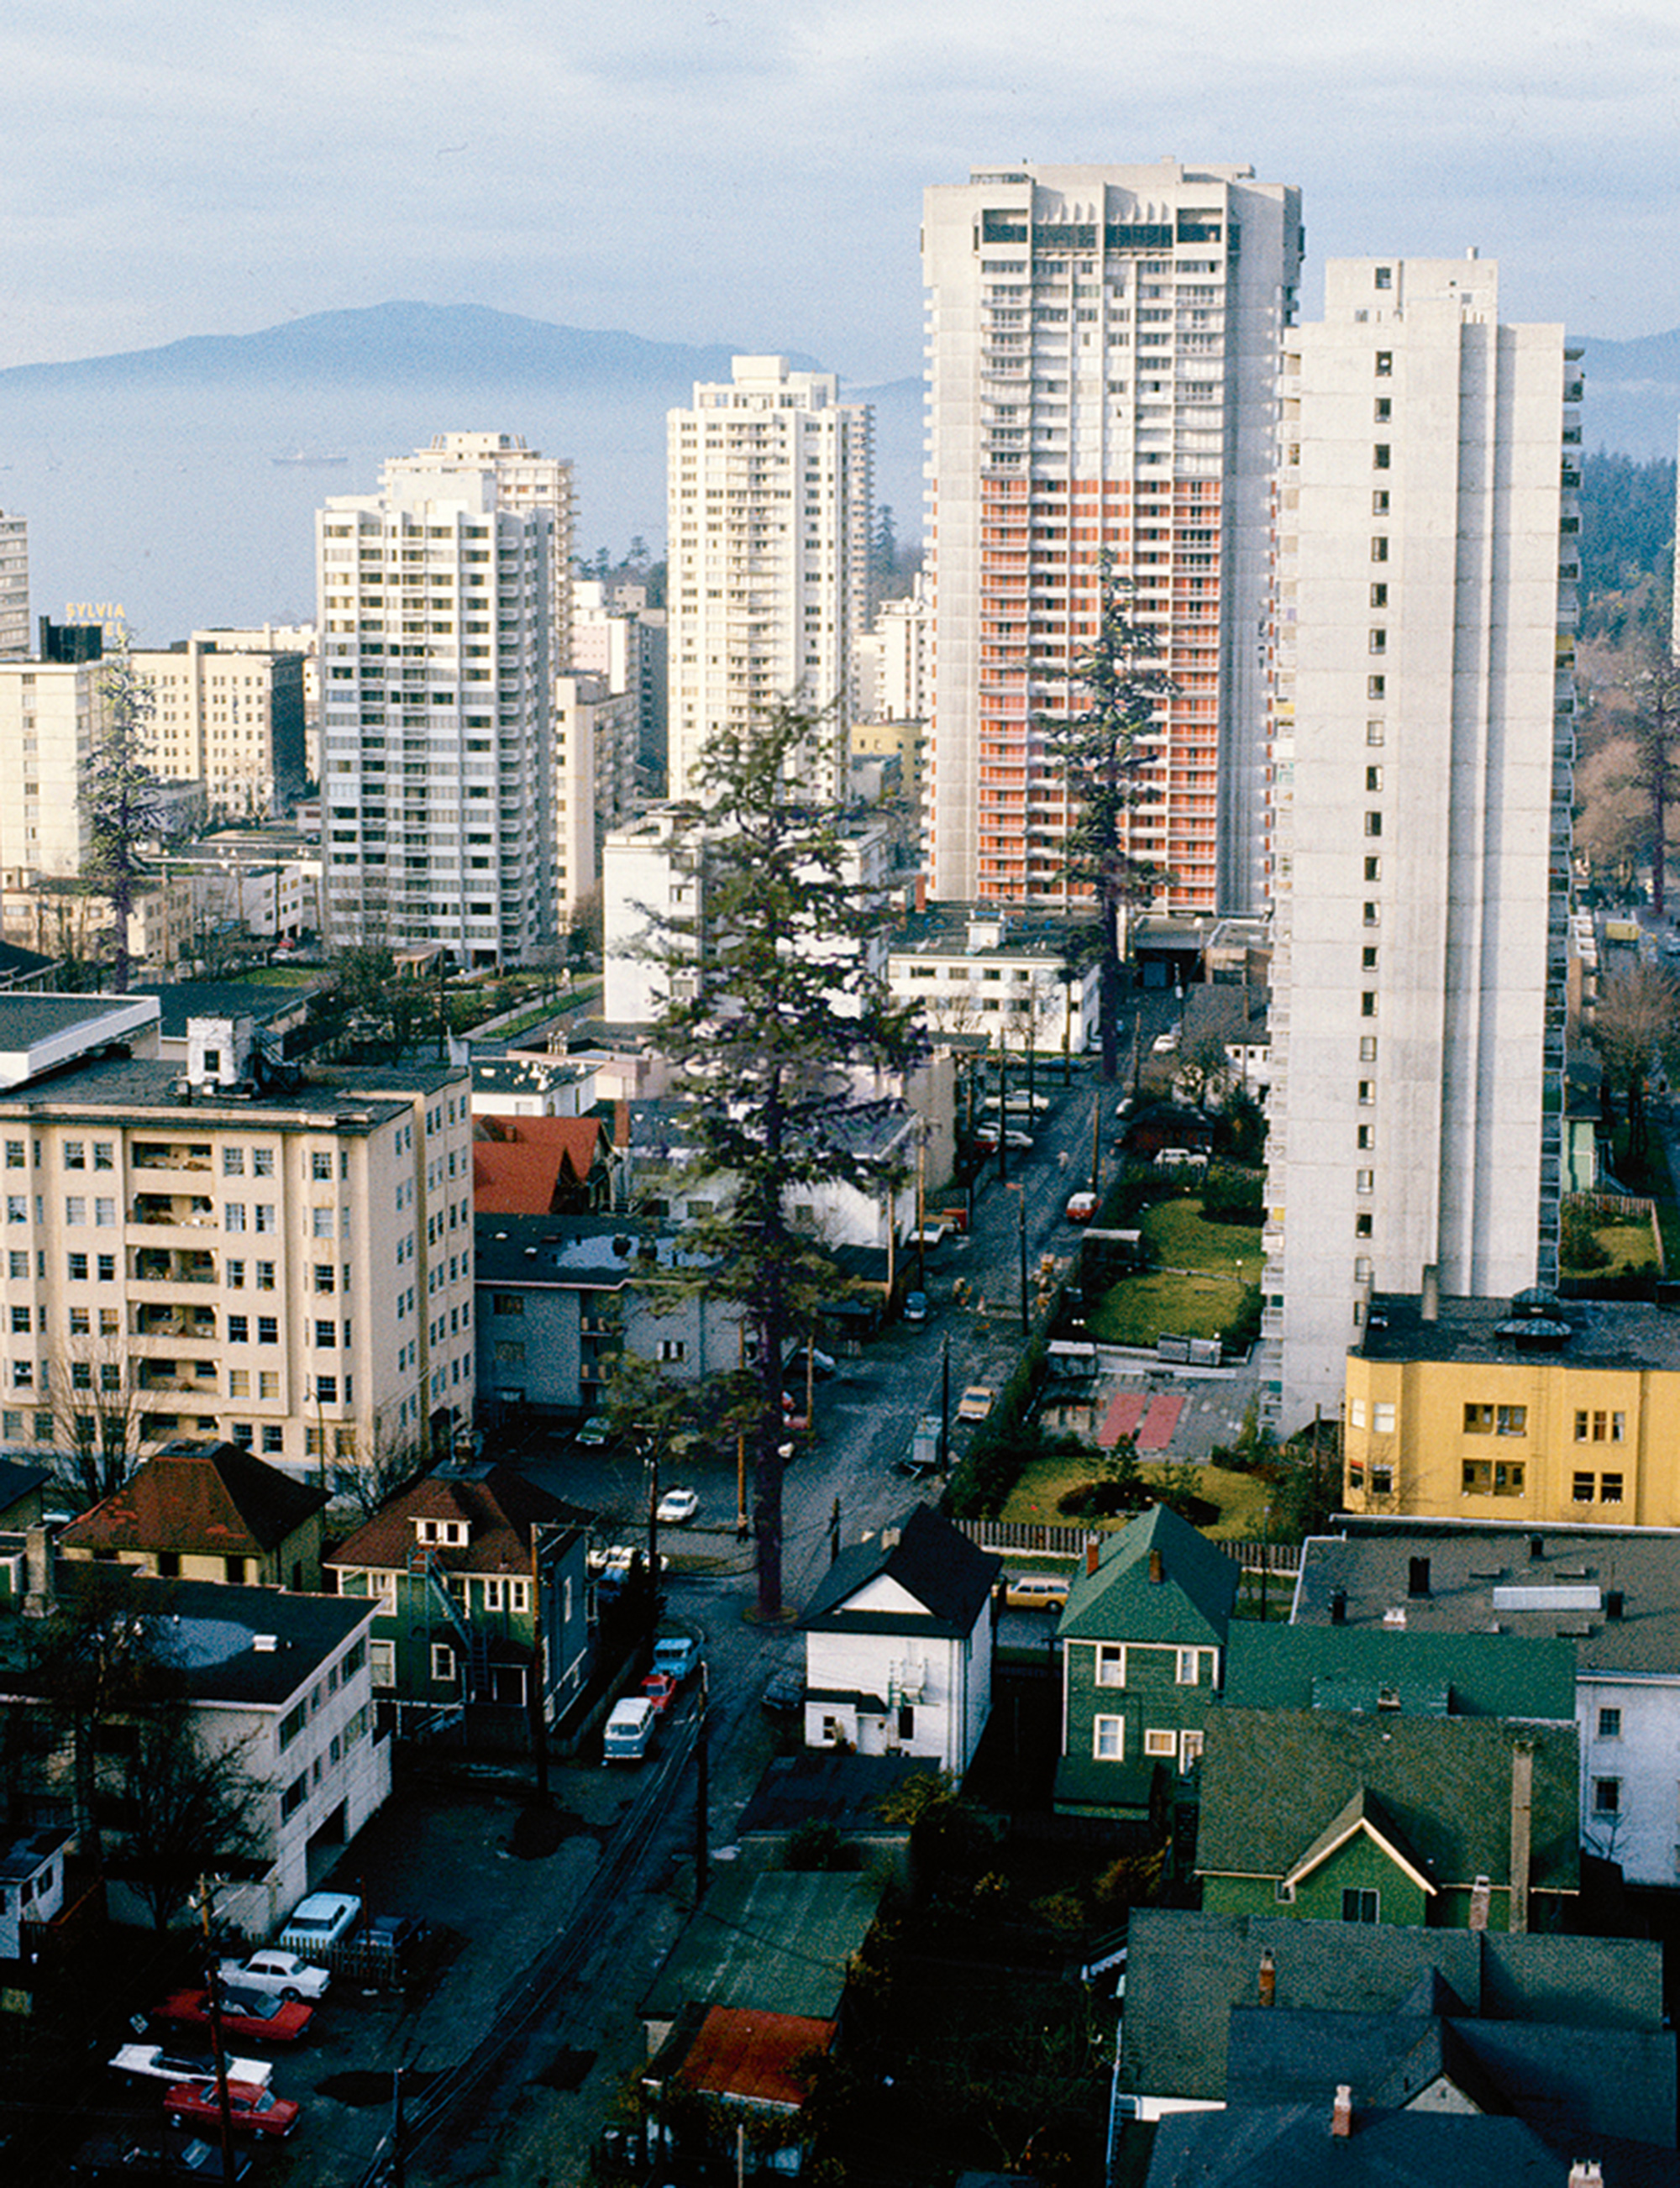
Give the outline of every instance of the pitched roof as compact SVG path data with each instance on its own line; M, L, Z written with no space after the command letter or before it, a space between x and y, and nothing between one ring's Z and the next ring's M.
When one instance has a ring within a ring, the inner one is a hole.
M1095 1574L1080 1567L1057 1628L1058 1639L1223 1644L1241 1576L1237 1565L1169 1508L1157 1504L1102 1541ZM1151 1553L1159 1553L1162 1578L1152 1579Z
M1242 1707L1329 1708L1374 1713L1380 1705L1407 1714L1424 1713L1571 1720L1575 1712L1575 1655L1569 1641L1500 1634L1424 1633L1377 1627L1290 1625L1243 1621L1231 1633L1224 1686L1226 1705Z
M1661 1946L1649 1941L1312 1921L1283 1914L1243 1915L1138 1908L1131 1914L1119 2084L1122 2089L1220 2101L1225 2097L1232 2009L1257 2004L1261 1955L1272 1955L1276 2010L1325 2011L1342 2017L1446 2011L1511 2027L1552 2026L1656 2033L1662 2028Z
M485 1142L476 1142L473 1147L473 1203L476 1215L508 1214L540 1215L554 1212L567 1181L565 1150L551 1147Z
M478 1574L529 1574L533 1566L533 1531L538 1524L586 1525L589 1514L545 1492L509 1467L485 1462L462 1472L434 1472L398 1493L361 1527L336 1544L322 1562L328 1569L405 1570L414 1550L423 1546L445 1571ZM465 1522L465 1543L420 1542L414 1523L421 1520Z
M189 1554L246 1555L268 1554L324 1508L329 1499L324 1490L293 1479L234 1442L199 1443L183 1440L165 1446L142 1463L126 1485L64 1529L59 1539L63 1549L171 1551Z
M1306 1878L1352 1838L1361 1834L1373 1840L1394 1863L1406 1870L1429 1896L1434 1896L1437 1888L1427 1873L1427 1866L1416 1853L1378 1796L1362 1785L1296 1858L1286 1873L1285 1881L1294 1885Z
M645 2018L670 2021L690 2001L830 2019L837 2017L851 1957L865 1942L880 1905L885 1882L860 1875L743 1868L721 1869L659 1971L640 2010Z
M1272 2188L1284 2180L1298 2188L1437 2188L1444 2182L1481 2179L1500 2182L1502 2188L1559 2188L1559 2158L1531 2129L1512 2118L1405 2111L1356 2116L1353 2134L1345 2140L1329 2133L1334 2087L1332 2061L1317 2102L1169 2115L1159 2126L1144 2188L1199 2188L1215 2181L1223 2188Z
M795 2071L802 2061L828 2050L836 2034L834 2021L716 2006L708 2011L684 2061L672 2078L687 2086L720 2097L768 2107L794 2110L803 2105L807 2089Z
M1499 1719L1384 1716L1368 1718L1335 1712L1224 1708L1208 1715L1197 1862L1201 1873L1283 1877L1290 1873L1306 1844L1357 1796L1375 1796L1391 1824L1438 1886L1467 1886L1484 1875L1497 1886L1510 1882L1512 1753L1520 1740L1534 1745L1531 1881L1536 1890L1578 1889L1578 1741L1575 1724L1519 1724Z
M792 1755L773 1757L739 1819L737 1836L787 1833L809 1822L831 1824L841 1835L877 1840L908 1838L909 1824L885 1821L882 1809L910 1778L933 1774L934 1766L925 1757L901 1755L868 1756L832 1749L801 1749Z
M924 1503L916 1504L900 1523L845 1549L824 1577L799 1623L808 1631L925 1634L950 1638L965 1638L972 1630L1001 1570L1001 1559L978 1549L959 1529ZM882 1581L890 1582L922 1608L919 1611L872 1608L854 1599Z

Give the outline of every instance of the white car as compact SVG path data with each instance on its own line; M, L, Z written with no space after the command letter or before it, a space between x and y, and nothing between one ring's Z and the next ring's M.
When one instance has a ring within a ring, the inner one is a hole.
M109 2063L113 2070L133 2078L161 2082L172 2085L214 2075L217 2067L211 2055L175 2051L151 2044L137 2043L122 2045ZM228 2078L265 2088L272 2078L272 2066L266 2062L230 2055L224 2062Z
M218 1970L223 1981L250 1989L273 1993L288 2000L318 1999L325 1994L330 1982L330 1972L303 1960L299 1954L273 1947L253 1952L244 1963L223 1960Z
M674 1487L666 1492L661 1497L656 1508L657 1521L666 1525L683 1525L691 1520L697 1511L699 1503L698 1493L687 1487Z
M303 1956L311 1949L323 1951L339 1943L354 1929L361 1918L362 1903L358 1896L327 1892L310 1895L299 1903L283 1928L279 1948Z

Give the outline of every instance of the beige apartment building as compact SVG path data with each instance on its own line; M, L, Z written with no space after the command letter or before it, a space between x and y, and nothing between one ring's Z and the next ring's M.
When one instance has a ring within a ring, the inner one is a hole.
M0 1446L35 1452L120 1436L136 1452L188 1435L225 1438L301 1477L324 1478L408 1444L446 1447L472 1418L474 1359L470 1075L461 1068L385 1070L309 1080L263 1069L247 1018L192 1020L187 1065L123 1057L92 1061L0 1095L0 1215L4 1215Z
M249 646L237 633L198 632L164 650L134 650L131 656L135 672L150 688L155 708L144 726L148 758L164 778L204 782L211 809L218 817L245 820L266 817L291 802L303 787L306 774L304 663L301 652Z
M0 661L0 868L11 878L79 876L86 865L92 848L82 780L86 757L103 717L100 662L57 664L26 659Z

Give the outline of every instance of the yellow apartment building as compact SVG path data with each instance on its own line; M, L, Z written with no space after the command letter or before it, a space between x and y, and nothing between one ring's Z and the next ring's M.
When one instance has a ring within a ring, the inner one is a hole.
M1514 1302L1384 1294L1373 1298L1361 1344L1347 1356L1344 1409L1344 1496L1348 1511L1541 1523L1577 1521L1672 1527L1680 1524L1680 1316L1636 1302L1568 1300L1527 1293Z

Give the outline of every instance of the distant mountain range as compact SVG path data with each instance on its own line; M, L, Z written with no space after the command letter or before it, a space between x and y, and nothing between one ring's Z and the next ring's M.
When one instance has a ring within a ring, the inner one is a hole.
M504 430L575 463L578 552L623 551L638 533L657 548L664 537L665 412L690 400L696 380L727 380L732 352L760 345L690 346L552 324L476 307L393 303L307 316L250 336L195 337L144 352L0 370L0 504L29 519L33 606L58 617L71 601L121 601L145 643L165 643L196 626L305 618L313 615L313 512L328 494L375 492L381 463L449 430ZM1586 341L1587 443L1643 457L1673 454L1680 403L1680 331L1630 342ZM922 391L918 375L877 386L843 385L843 393L877 407L877 499L894 505L899 539L916 539L922 528ZM838 369L838 361L789 354L800 368Z

